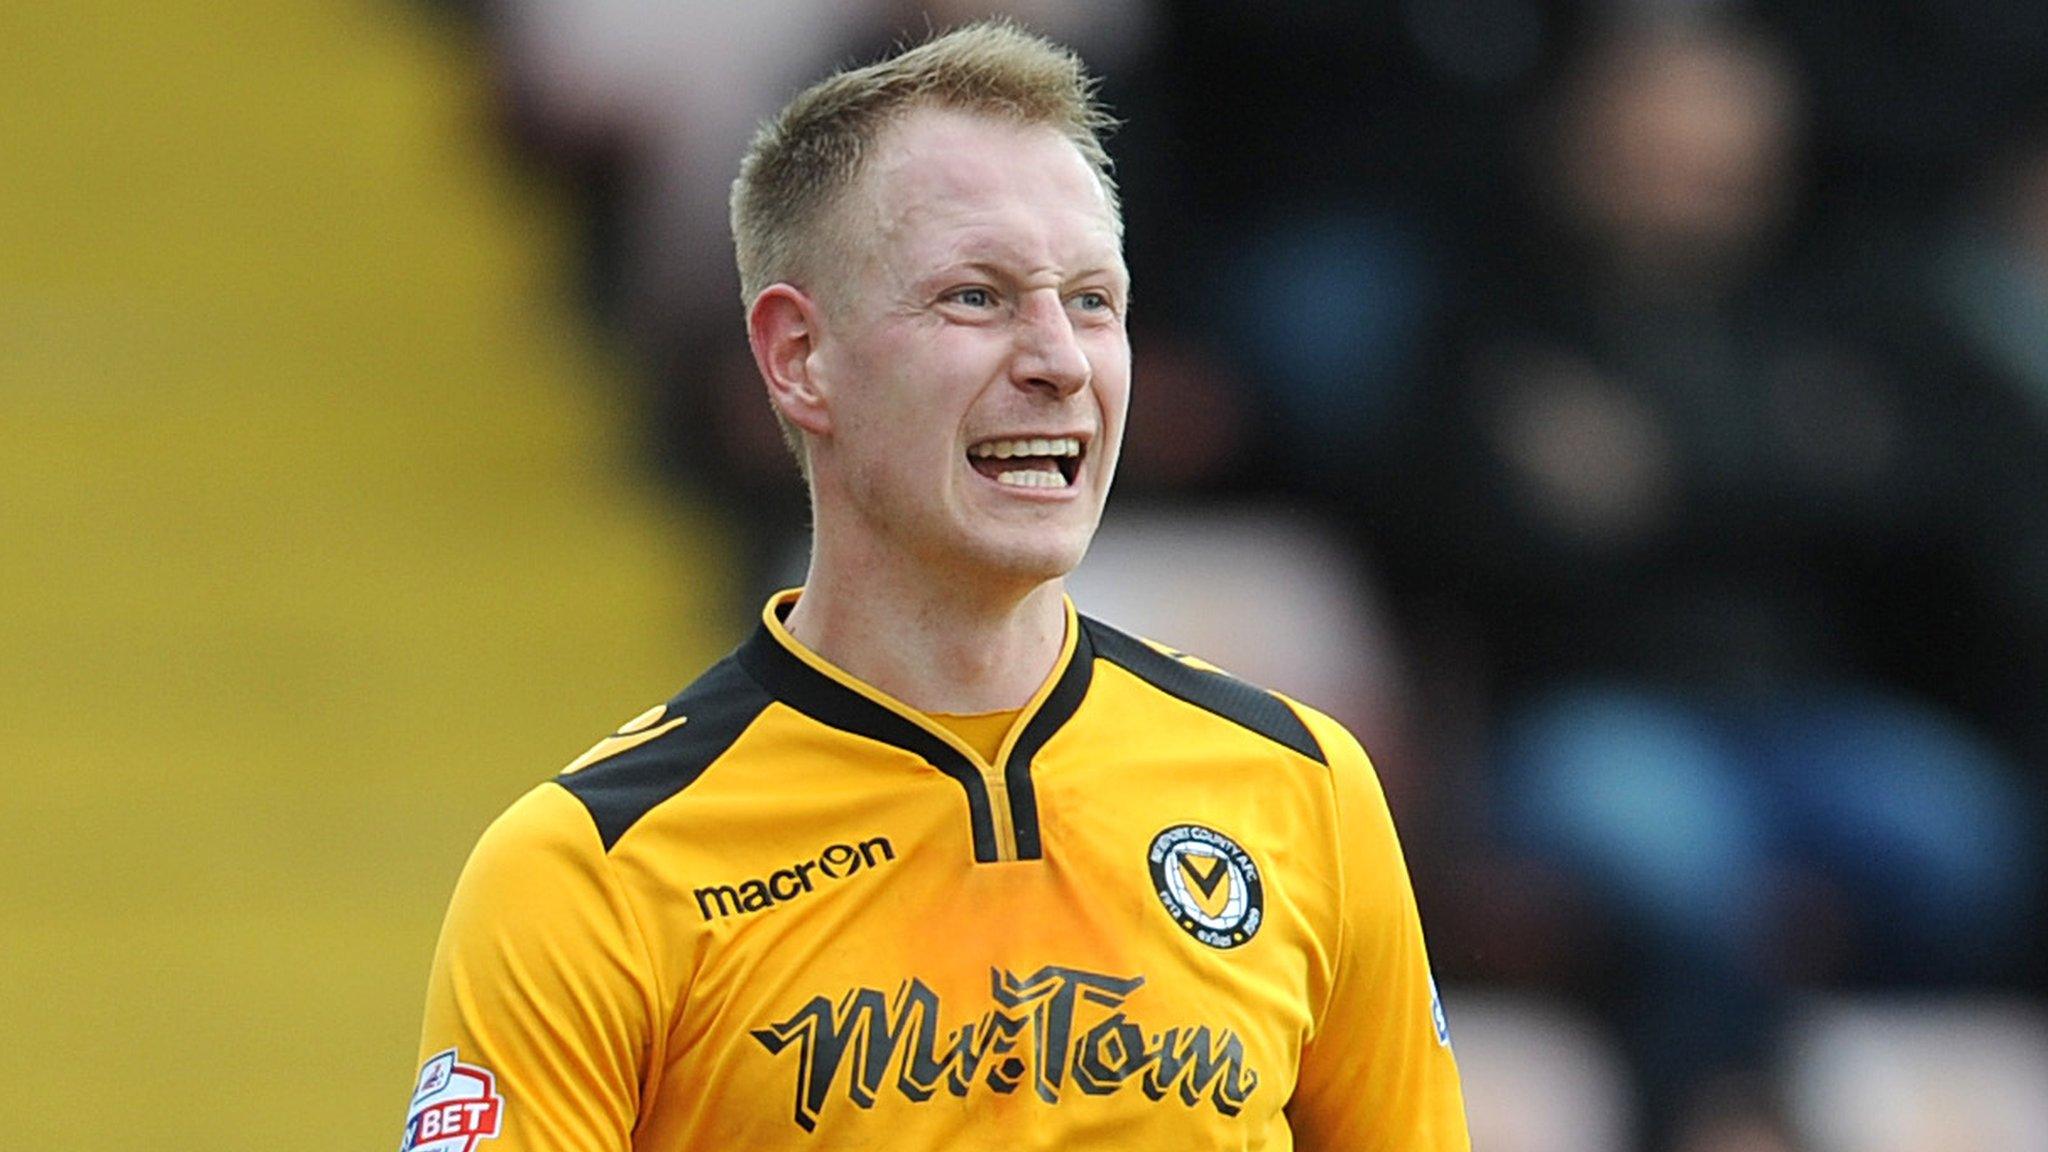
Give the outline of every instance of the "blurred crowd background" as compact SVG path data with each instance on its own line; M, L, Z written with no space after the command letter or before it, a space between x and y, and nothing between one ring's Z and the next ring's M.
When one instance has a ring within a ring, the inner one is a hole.
M252 1147L397 1135L432 933L459 861L484 821L603 730L674 690L744 629L761 594L801 575L804 501L746 354L724 197L752 127L806 81L932 28L1001 11L1075 46L1105 80L1135 281L1133 430L1106 529L1074 583L1080 607L1294 694L1351 722L1374 753L1404 834L1483 1152L2039 1152L2048 1134L2048 6L2014 0L1356 0L763 0L359 0L341 5L178 4L0 15L7 41L29 46L19 94L1 98L0 338L5 666L0 714L20 763L1 824L0 1003L14 1036L0 1056L0 1147Z
M492 44L519 153L575 190L583 304L629 357L646 396L648 447L675 485L735 514L749 596L794 579L803 501L766 411L735 313L724 192L750 129L806 78L959 19L1003 10L1078 47L1129 124L1113 141L1129 221L1140 385L1119 499L1079 601L1338 711L1363 729L1393 787L1445 980L1550 995L1582 1013L1621 1071L1616 1140L1700 1150L1792 1148L1802 1134L1784 1091L1789 1030L1808 995L2040 991L2048 718L2048 7L1992 2L1294 2L792 0L768 5L512 0L463 6ZM1520 1076L1555 1073L1539 1041ZM1929 1148L1976 1146L1949 1128Z

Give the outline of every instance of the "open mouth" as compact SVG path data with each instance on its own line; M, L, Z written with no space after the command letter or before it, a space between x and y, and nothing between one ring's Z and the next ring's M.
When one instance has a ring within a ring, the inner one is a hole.
M968 451L969 464L980 474L1006 486L1042 489L1064 489L1074 484L1084 453L1084 446L1078 437L998 439L973 444Z

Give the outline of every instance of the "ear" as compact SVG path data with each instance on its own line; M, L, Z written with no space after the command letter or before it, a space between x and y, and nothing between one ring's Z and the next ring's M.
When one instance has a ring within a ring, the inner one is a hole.
M792 425L811 435L828 435L831 425L829 405L816 356L822 331L822 312L817 303L798 287L778 282L761 291L749 309L747 318L750 347L774 408Z

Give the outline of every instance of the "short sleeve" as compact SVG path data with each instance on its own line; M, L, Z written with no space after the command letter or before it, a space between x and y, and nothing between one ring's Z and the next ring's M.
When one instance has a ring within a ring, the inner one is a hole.
M1296 1089L1286 1111L1302 1152L1470 1152L1459 1076L1431 975L1413 892L1386 801L1366 756L1353 737L1330 719L1305 711L1304 719L1328 755L1334 799L1341 918L1334 928L1336 960L1329 995L1303 1053Z
M546 783L521 799L487 830L464 868L444 923L430 978L421 1048L422 1068L408 1111L404 1149L429 1152L470 1147L469 1139L493 1136L492 1152L574 1149L607 1152L628 1149L654 1040L659 1001L646 948L587 811L567 790Z

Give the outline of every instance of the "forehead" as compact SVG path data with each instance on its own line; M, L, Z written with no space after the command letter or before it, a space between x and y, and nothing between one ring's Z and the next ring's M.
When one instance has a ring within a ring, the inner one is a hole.
M890 127L878 142L855 197L870 215L860 230L877 239L891 262L904 258L928 260L953 255L1004 255L1048 261L1063 267L1072 261L1121 262L1117 221L1104 186L1078 148L1052 127L1020 124L966 112L921 108Z

